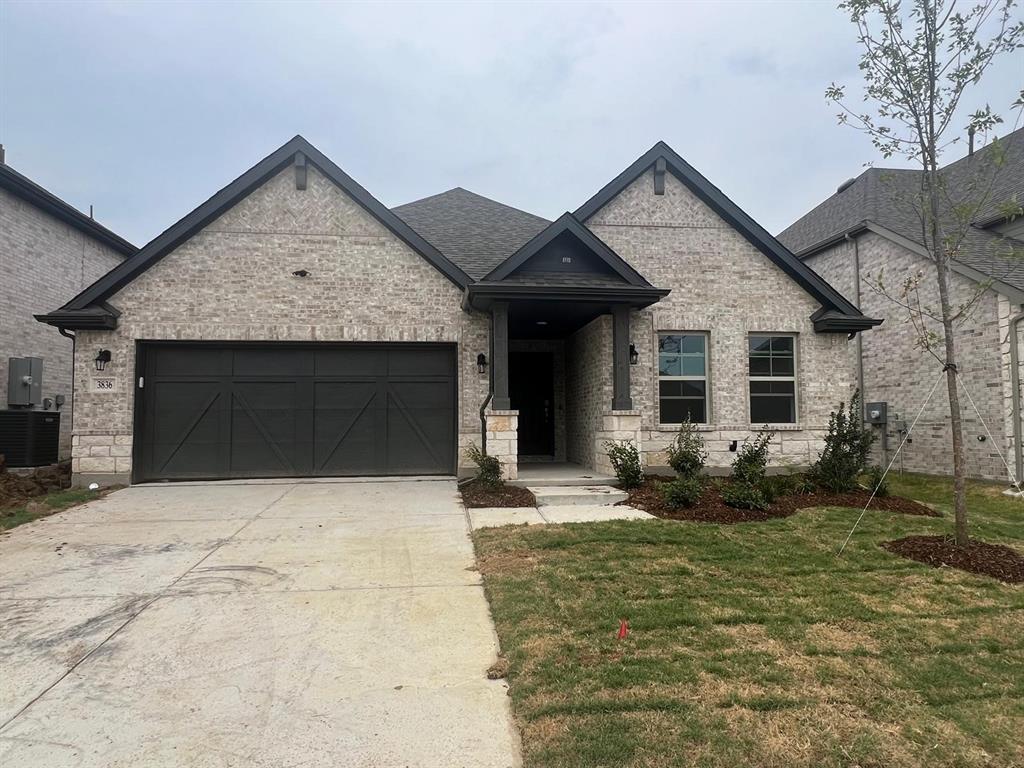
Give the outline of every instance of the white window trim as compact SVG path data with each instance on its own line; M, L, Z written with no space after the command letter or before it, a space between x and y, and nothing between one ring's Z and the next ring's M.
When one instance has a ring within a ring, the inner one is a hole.
M658 416L658 428L670 428L677 431L681 423L675 422L663 422L661 414L660 381L701 381L705 383L705 421L693 423L699 427L706 427L712 425L712 410L710 356L710 332L705 330L656 330L655 335L654 351L655 363L654 369L655 377L655 400ZM702 336L704 340L704 363L705 371L703 376L684 375L676 376L661 376L660 371L660 337L672 335L683 336Z
M748 331L747 337L748 344L745 363L747 370L747 404L748 420L752 427L766 426L764 423L754 423L752 418L751 401L753 394L750 387L750 382L778 382L793 381L793 408L794 420L790 422L767 422L768 427L792 427L800 425L799 366L799 335L791 332ZM793 339L793 376L753 376L749 374L750 359L749 340L753 337L788 337ZM789 397L784 395L757 395L761 397Z

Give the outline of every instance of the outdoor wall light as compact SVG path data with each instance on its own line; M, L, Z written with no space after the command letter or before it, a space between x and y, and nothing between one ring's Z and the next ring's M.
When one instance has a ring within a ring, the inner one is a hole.
M486 374L487 368L487 359L485 353L479 353L477 356L477 365L478 373L482 375Z
M635 344L631 343L629 349L629 359L630 365L637 365L639 361L639 354L635 346Z
M95 367L97 371L102 372L105 368L112 358L110 350L100 349L95 359Z

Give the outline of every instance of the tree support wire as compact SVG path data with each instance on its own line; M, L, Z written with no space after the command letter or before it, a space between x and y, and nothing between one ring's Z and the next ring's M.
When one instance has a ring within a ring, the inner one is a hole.
M907 441L944 375L949 369L953 370L958 382L985 430L991 444L996 447L1013 486L1017 489L1019 497L1024 497L1020 484L1020 479L1015 476L1007 461L1005 453L999 446L988 427L966 385L961 378L955 364L946 364L918 412L910 428L905 435L881 478L873 490L868 500L836 555L842 554L867 511L867 510Z
M864 507L837 553L837 557L841 556L864 516L870 504L873 500L910 436L938 386L946 375L945 367L939 375L921 406L915 418L892 457L882 476L877 483Z
M999 444L995 441L987 424L981 414L966 385L958 375L957 379L983 426L990 442L993 446L997 446L998 451L1001 460L1005 466L1012 485L1016 488L1018 494L1022 494L1020 483L1020 478L1015 477L1014 473L1010 468L1004 451L998 448Z

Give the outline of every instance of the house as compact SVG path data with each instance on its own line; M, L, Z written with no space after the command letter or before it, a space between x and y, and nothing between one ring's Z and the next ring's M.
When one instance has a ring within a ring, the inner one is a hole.
M869 168L778 235L788 248L871 316L886 319L881 328L856 340L849 366L859 380L865 402L886 404L882 410L874 406L877 459L888 464L919 412L921 417L897 459L896 468L929 473L951 473L952 457L949 406L944 383L928 398L943 364L915 343L917 334L900 302L900 286L907 277L921 275L919 297L923 307L939 306L935 269L922 244L921 224L913 202L920 185L921 171ZM1024 220L1007 216L1004 203L1024 200L1024 130L1019 130L946 166L942 171L951 204L985 200L974 212L963 246L950 267L952 304L973 306L957 330L958 368L970 397L961 395L968 475L981 478L1008 479L1005 457L1016 478L1021 478L1020 327L1024 298ZM941 332L941 325L929 322L930 329Z
M484 442L512 479L529 460L564 460L607 472L606 439L633 440L650 466L664 464L664 451L685 415L702 424L714 463L727 465L737 444L768 422L779 432L773 446L775 463L806 463L816 457L830 411L854 386L846 363L848 338L877 324L794 256L664 143L659 142L573 212L550 221L458 189L389 210L304 138L294 137L59 309L37 319L77 334L74 471L78 480L109 482L238 477L468 473L464 448Z
M61 335L58 330L38 324L33 317L40 307L56 306L64 302L137 251L133 245L9 166L0 147L0 408L5 408L10 400L20 400L8 392L8 362L10 358L40 358L42 362L42 384L37 401L27 407L62 411L59 451L60 458L69 457L71 444L72 368L72 339Z

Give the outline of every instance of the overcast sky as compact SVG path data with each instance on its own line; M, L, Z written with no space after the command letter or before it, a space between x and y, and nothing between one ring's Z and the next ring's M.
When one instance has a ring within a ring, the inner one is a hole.
M512 4L156 3L25 3L0 0L0 136L10 165L83 210L94 204L97 219L140 246L298 132L306 137L389 207L458 186L550 218L575 208L661 138L775 234L878 158L866 138L838 124L822 93L830 81L859 83L854 29L832 2L700 2L656 5ZM1024 81L1024 55L1005 60L977 89L976 100L1005 111Z

